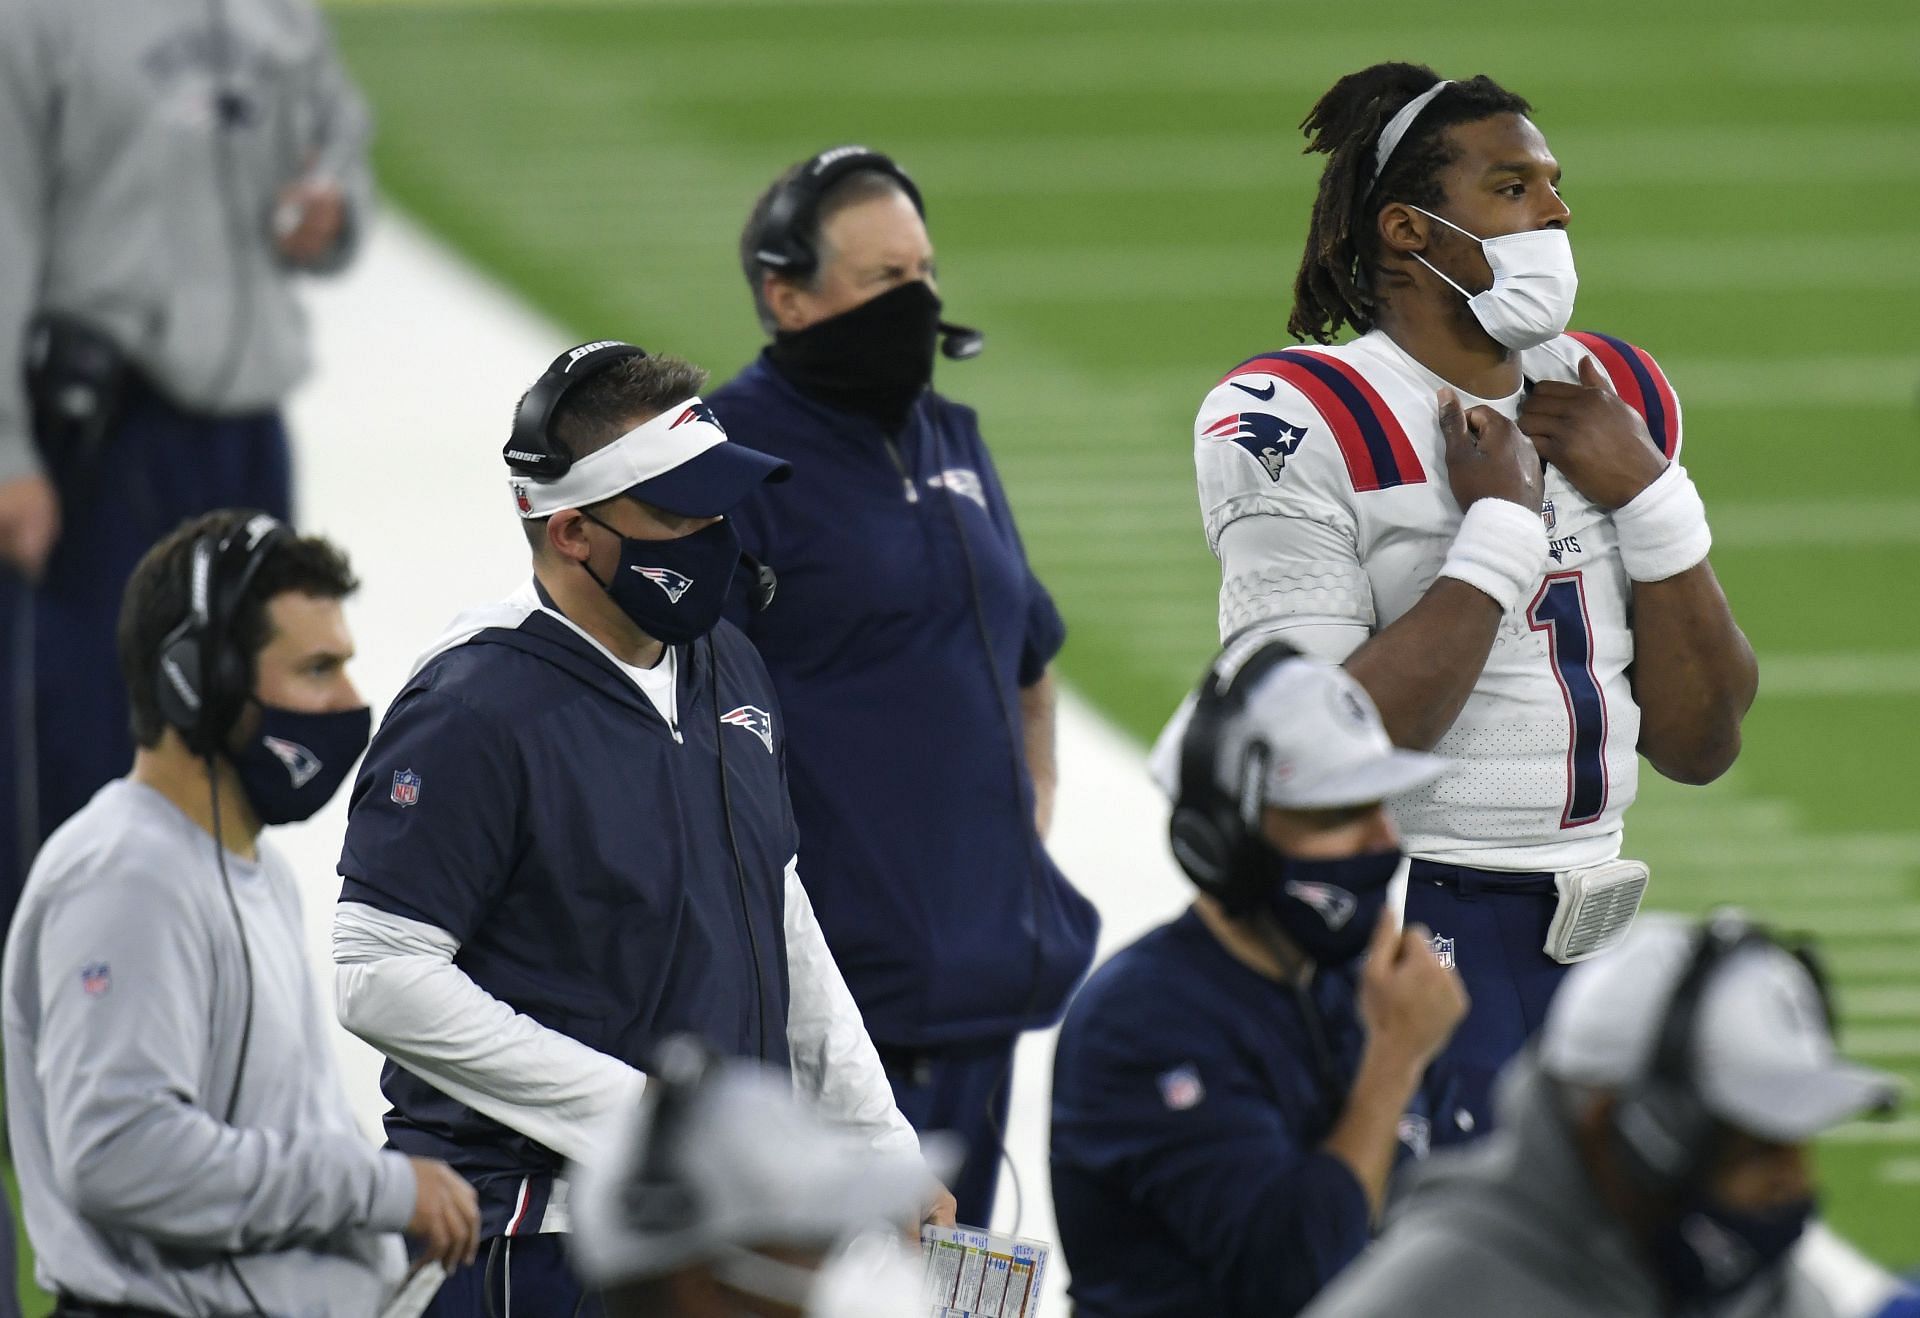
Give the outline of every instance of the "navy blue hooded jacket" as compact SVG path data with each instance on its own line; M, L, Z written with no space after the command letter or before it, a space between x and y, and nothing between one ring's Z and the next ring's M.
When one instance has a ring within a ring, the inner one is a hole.
M1191 910L1118 952L1091 977L1069 1011L1057 1044L1052 1095L1051 1168L1056 1219L1079 1318L1279 1318L1296 1313L1364 1248L1372 1235L1366 1193L1345 1162L1319 1148L1339 1119L1366 1040L1357 1007L1357 968L1320 969L1307 992L1310 1014L1291 990L1234 959ZM1401 1123L1402 1156L1424 1156L1435 1133L1432 1123L1458 1118L1445 1074L1431 1073Z
M1099 917L1052 863L1034 829L1034 790L1025 760L1018 692L1041 678L1066 634L1052 600L1031 571L974 412L927 390L896 437L863 416L827 407L797 391L763 356L708 399L732 438L793 463L791 481L761 488L730 514L748 551L777 570L780 585L771 607L754 616L737 600L733 613L762 653L791 723L790 783L801 837L800 872L830 946L876 1042L921 1047L996 1039L1052 1022L1091 960Z
M565 622L536 609L515 627L491 627L430 659L405 686L385 716L355 783L342 859L342 899L439 926L460 941L455 964L483 990L539 1023L642 1070L662 1037L691 1031L722 1052L788 1065L784 871L797 843L784 780L785 732L767 675L751 645L729 623L677 652L681 743L635 683ZM498 1233L516 1205L537 1223L561 1157L389 1062L382 1076L390 1143L406 1153L445 1159L480 1188L487 1233ZM731 805L731 832L721 790L721 753ZM764 717L715 718L742 709Z

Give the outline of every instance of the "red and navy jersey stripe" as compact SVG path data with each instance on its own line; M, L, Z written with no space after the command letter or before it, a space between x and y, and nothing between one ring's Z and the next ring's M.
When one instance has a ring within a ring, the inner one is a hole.
M1620 339L1594 332L1575 332L1570 335L1590 351L1605 371L1618 395L1643 416L1651 436L1666 457L1673 458L1677 452L1679 437L1679 414L1676 398L1663 372L1650 354Z
M1360 372L1336 357L1304 349L1286 349L1246 360L1223 377L1222 383L1244 374L1268 374L1284 380L1307 397L1333 431L1355 491L1367 492L1426 482L1426 476L1417 455L1396 417Z

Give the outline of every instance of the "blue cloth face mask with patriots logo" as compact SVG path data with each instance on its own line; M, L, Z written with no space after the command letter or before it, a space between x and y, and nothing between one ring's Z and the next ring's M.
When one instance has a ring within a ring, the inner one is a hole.
M684 644L710 632L720 618L741 556L741 543L731 523L722 519L692 534L671 540L643 540L622 535L620 560L610 581L601 581L588 563L581 564L629 619L647 635L668 645ZM584 509L581 514L618 536L620 532Z

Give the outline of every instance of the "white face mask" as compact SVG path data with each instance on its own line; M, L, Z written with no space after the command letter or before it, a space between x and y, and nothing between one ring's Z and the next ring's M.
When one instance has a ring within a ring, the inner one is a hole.
M1491 338L1513 350L1535 347L1563 334L1571 318L1578 282L1567 232L1559 228L1531 230L1484 239L1433 213L1413 205L1416 210L1478 242L1495 279L1491 289L1472 295L1416 253L1412 255L1466 299L1470 310Z

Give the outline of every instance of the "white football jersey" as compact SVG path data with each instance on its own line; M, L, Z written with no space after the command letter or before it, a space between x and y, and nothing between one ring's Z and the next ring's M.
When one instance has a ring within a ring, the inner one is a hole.
M1463 515L1449 492L1436 393L1445 383L1377 330L1343 346L1291 348L1250 360L1229 373L1204 399L1194 429L1198 486L1206 536L1222 567L1219 620L1222 639L1253 626L1286 634L1303 649L1337 662L1414 606L1438 576ZM1635 650L1629 619L1631 592L1611 518L1548 467L1542 515L1552 548L1541 581L1503 620L1481 676L1456 723L1434 749L1456 763L1434 783L1390 803L1393 816L1413 856L1498 871L1556 871L1611 860L1619 854L1623 813L1637 792L1639 713L1627 676ZM1568 334L1520 355L1524 379L1577 382L1580 357L1594 357L1669 457L1679 453L1678 401L1651 356L1614 338ZM1461 399L1514 417L1525 389L1505 399Z

